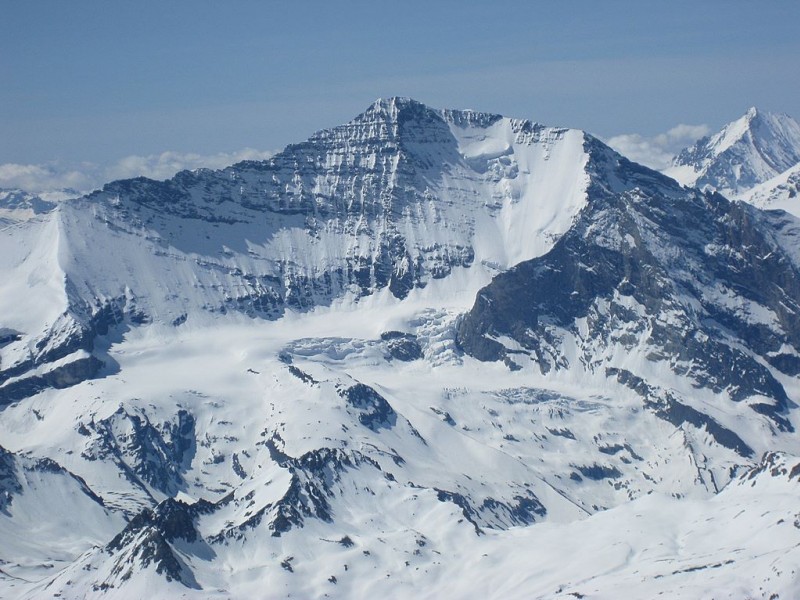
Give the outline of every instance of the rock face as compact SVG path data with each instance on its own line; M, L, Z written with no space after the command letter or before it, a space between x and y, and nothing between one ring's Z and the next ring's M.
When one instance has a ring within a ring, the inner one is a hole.
M199 539L194 523L198 507L191 507L179 501L167 499L152 509L146 509L134 517L123 530L106 545L105 550L112 558L114 565L111 570L111 577L104 582L94 584L93 592L105 591L116 586L108 581L113 581L118 585L128 580L141 569L151 567L168 581L176 581L189 588L198 588L191 571L172 546L177 542L193 543Z
M105 364L95 356L78 352L75 356L69 357L73 360L64 361L41 375L34 375L10 382L0 388L0 405L29 397L43 390L51 388L60 389L68 387L95 376Z
M372 388L360 383L340 391L349 406L357 411L359 423L376 432L383 428L391 428L396 424L397 415L387 401Z
M13 454L0 447L0 510L5 511L12 501L13 496L23 491L15 471L15 462Z
M195 418L185 410L179 410L172 420L159 424L152 424L145 412L131 413L120 407L116 412L107 418L79 425L79 432L88 439L81 456L88 461L109 460L114 462L122 475L149 495L154 490L172 497L185 486L182 475L189 467L196 449Z
M352 287L361 296L387 287L395 297L404 298L412 288L424 286L429 279L445 277L454 267L470 266L475 255L466 238L463 244L427 239L425 230L440 219L431 205L431 192L428 180L440 179L449 166L456 167L461 162L456 141L442 113L408 100L395 99L378 103L349 124L317 134L305 143L293 145L266 162L243 162L221 172L185 172L164 183L141 179L111 183L91 199L119 201L134 213L156 212L161 219L173 217L226 225L258 223L262 241L294 229L295 240L284 239L284 251L315 252L317 239L336 244L331 256L323 257L327 264L301 258L293 270L287 256L272 273L251 282L253 293L242 300L251 310L272 317L281 314L285 306L302 310L331 300ZM477 115L478 126L485 126L501 117ZM175 239L175 231L159 231L168 243ZM163 219L155 230L170 228Z
M709 185L727 197L739 197L758 185L766 182L800 163L800 124L786 114L774 114L750 108L743 117L727 125L717 134L702 139L680 153L673 161L673 167L666 172L685 184L702 188Z
M306 142L290 146L266 162L243 162L221 171L183 172L163 183L141 179L114 182L88 198L77 208L96 211L100 219L143 227L165 251L201 252L210 267L231 281L212 310L237 310L274 319L286 309L305 310L348 294L359 298L387 288L394 298L403 299L414 289L448 276L454 268L469 268L477 259L498 259L479 246L477 227L503 211L514 212L514 205L525 202L527 211L542 213L527 225L546 229L545 234L560 235L583 198L579 185L572 197L562 198L564 213L559 221L545 226L553 211L530 188L534 173L520 174L520 164L546 172L559 153L577 159L569 167L580 170L583 134L482 113L434 110L412 100L395 98L377 102L349 124L316 134ZM520 248L516 252L532 253L534 249Z
M386 345L389 356L394 359L407 362L422 358L422 350L417 340L414 335L395 331L390 331L381 333L381 339L386 342Z
M794 255L776 240L774 227L756 210L743 203L732 203L718 195L687 191L598 147L613 164L614 189L599 181L590 186L589 203L573 227L547 255L520 264L497 277L479 293L474 306L459 325L459 343L466 352L482 360L504 360L512 365L529 356L543 371L567 369L576 361L589 371L618 365L634 353L649 362L665 363L676 376L689 378L696 387L725 393L736 403L747 399L754 411L769 415L777 428L791 429L784 417L790 403L785 389L767 366L791 377L800 373L800 272Z

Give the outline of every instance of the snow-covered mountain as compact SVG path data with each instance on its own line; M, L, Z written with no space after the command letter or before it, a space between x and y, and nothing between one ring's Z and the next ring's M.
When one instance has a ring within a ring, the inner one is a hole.
M741 199L761 208L766 209L781 209L796 215L800 214L800 162L780 174L765 182L754 187L741 195Z
M800 163L800 125L788 115L768 113L752 107L740 118L730 123L717 133L701 139L677 155L671 167L664 172L684 184L701 188L710 186L729 198L742 198L755 187L765 184ZM762 193L759 198L764 201L767 197Z
M585 132L470 111L436 110L409 99L379 100L348 124L322 132L264 162L243 162L221 171L183 172L165 182L137 179L110 183L101 191L12 222L0 232L0 533L0 595L19 597L325 597L617 597L622 585L645 598L664 592L689 598L720 590L732 596L793 596L800 591L794 568L800 536L796 499L800 482L797 406L800 365L800 220L682 187L669 178L626 160Z
M3 368L0 383L14 376L14 384L0 387L0 398L17 398L39 388L42 374L69 370L92 374L100 365L85 354L94 350L94 339L115 323L180 323L234 311L254 317L278 318L289 309L297 311L379 295L401 299L455 273L460 283L455 292L470 295L499 271L548 250L585 202L586 135L579 131L549 128L529 122L464 111L436 111L410 100L394 99L378 102L351 123L319 134L265 162L243 162L222 171L183 172L165 182L138 179L116 182L85 198L63 204L51 216L12 230L0 242L0 307L5 327L21 333L2 352ZM38 305L19 305L18 298L34 294Z

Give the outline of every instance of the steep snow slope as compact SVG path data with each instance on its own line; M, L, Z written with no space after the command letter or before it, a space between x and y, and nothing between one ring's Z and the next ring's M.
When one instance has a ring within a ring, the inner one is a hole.
M727 125L715 135L701 139L691 147L685 149L676 157L672 167L664 172L684 184L703 188L708 185L730 198L739 197L758 185L764 183L800 163L800 124L787 115L770 113L750 108L743 117Z
M800 162L793 167L741 194L741 199L763 209L773 209L784 210L795 215L800 215Z

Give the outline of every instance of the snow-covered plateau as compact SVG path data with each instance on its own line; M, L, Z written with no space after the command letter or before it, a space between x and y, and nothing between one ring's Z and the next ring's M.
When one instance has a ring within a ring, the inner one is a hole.
M379 100L348 124L321 132L267 160L239 163L223 170L182 172L166 182L138 179L114 182L83 198L48 205L18 193L0 196L0 598L372 598L792 598L800 596L800 419L800 219L681 184L621 156L587 133L472 111L436 110L406 98Z

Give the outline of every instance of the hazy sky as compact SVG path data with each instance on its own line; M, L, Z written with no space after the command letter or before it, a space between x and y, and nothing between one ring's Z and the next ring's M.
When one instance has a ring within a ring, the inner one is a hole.
M545 1L398 0L387 2L167 0L126 2L25 0L4 3L0 28L0 165L107 164L132 156L153 158L168 150L178 155L234 155L244 149L271 150L352 118L378 97L405 95L437 107L473 108L583 129L605 138L620 134L637 134L648 139L682 124L716 128L742 114L751 105L800 117L800 2L796 0Z

